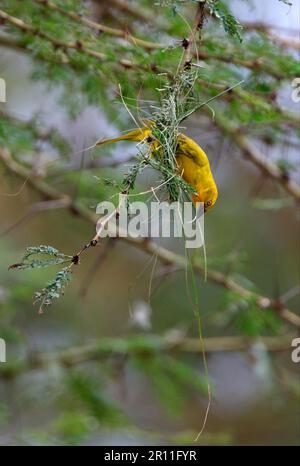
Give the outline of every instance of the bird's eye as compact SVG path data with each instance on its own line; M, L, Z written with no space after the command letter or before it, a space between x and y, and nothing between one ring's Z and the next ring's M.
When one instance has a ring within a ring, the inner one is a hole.
M205 205L207 206L205 207L210 207L212 204L212 200L208 200L210 201L207 201Z

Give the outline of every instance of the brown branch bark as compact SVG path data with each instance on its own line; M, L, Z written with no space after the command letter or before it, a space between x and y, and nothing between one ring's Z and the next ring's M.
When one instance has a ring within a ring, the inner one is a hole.
M196 38L196 34L201 32L203 26L205 11L205 6L206 0L200 0L198 3L195 19L188 39L187 39L185 43L186 43L185 50L183 58L183 67L184 67L188 66L191 60L192 55L192 51ZM196 56L198 56L197 53Z

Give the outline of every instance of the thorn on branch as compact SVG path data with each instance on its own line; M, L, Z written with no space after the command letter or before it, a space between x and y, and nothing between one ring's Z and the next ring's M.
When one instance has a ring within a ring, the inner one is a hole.
M182 47L186 50L190 44L190 40L186 38L184 38L181 42Z
M279 298L274 300L273 299L272 306L277 312L281 312L284 308L284 305L280 299Z
M192 60L189 60L185 62L184 65L184 69L186 70L190 70L192 65Z
M282 178L285 182L289 182L290 180L290 174L286 171L287 172L283 172L281 176Z
M71 204L70 204L69 208L71 213L75 216L79 216L80 215L78 211L78 209L73 203Z
M265 135L262 139L265 144L269 146L273 145L274 143L274 139L273 137L269 135Z
M275 102L277 98L277 93L275 90L273 91L269 94L269 100Z
M63 47L60 45L56 43L52 43L52 48L53 46L54 51L56 51L60 49L63 49L61 50L65 51Z
M71 261L74 265L78 265L80 261L80 256L77 254L73 256Z

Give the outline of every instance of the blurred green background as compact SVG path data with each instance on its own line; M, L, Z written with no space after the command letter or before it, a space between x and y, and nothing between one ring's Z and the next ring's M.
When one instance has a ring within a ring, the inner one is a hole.
M0 164L1 261L0 274L0 337L5 339L7 347L7 363L0 364L0 444L87 444L91 445L142 444L191 444L201 428L206 408L206 384L201 353L147 351L147 345L155 348L156 339L198 337L198 327L188 296L186 274L183 270L168 274L148 255L121 241L114 241L106 255L100 258L106 243L85 255L64 295L40 316L33 304L32 295L56 275L53 268L28 271L8 271L8 267L21 259L26 247L40 244L51 245L70 256L94 235L92 225L63 209L41 211L7 232L41 198L34 190ZM300 431L299 395L300 391L299 366L291 361L291 349L271 352L256 336L283 337L296 335L296 330L278 317L276 312L265 311L241 302L228 291L198 276L196 280L204 337L243 336L252 340L245 350L207 352L208 370L213 389L213 399L206 427L199 440L199 444L298 444ZM299 282L299 212L290 198L241 156L235 145L201 113L188 120L186 132L198 142L208 154L219 189L219 200L213 211L204 218L208 267L231 274L240 283L264 296L277 298L294 289L286 305L296 313L299 308L299 294L295 288ZM0 104L1 112L22 121L37 117L41 128L56 128L67 145L56 149L46 140L27 141L29 136L2 124L1 147L9 147L24 164L30 164L33 155L43 161L52 159L56 154L75 153L99 138L106 137L132 126L122 105L105 95L111 83L107 64L101 80L103 96L97 96L97 103L81 103L77 85L46 75L28 54L0 43L0 74L7 82L7 103ZM114 188L104 186L103 179L110 178L121 181L129 163L112 168L80 171L81 154L70 156L69 165L52 164L51 185L74 196L90 209L114 193ZM282 2L270 0L266 2L230 2L234 14L241 20L273 24L284 35L295 38L293 31L299 27L299 1L289 7ZM55 354L96 342L112 347L95 360L65 365L50 357L45 369L23 370L20 361L30 361L38 353ZM284 159L295 166L295 180L299 180L296 129L278 130L279 140L267 147L261 136L273 125L267 121L259 125L257 145L272 160ZM147 25L119 10L114 3L107 9L102 1L93 3L94 20L120 28L125 23L140 32ZM108 150L93 151L94 156L128 158L128 154L134 154L134 145L120 144ZM300 109L290 100L290 89L283 87L278 99L293 112ZM155 173L146 171L139 180L139 188L146 189L157 179ZM263 200L276 199L274 208L264 208ZM194 5L188 5L182 14L192 17ZM129 351L113 350L125 342L129 342ZM141 92L145 99L151 94L146 84ZM12 8L12 2L0 2L0 8ZM171 241L162 243L170 249L179 247ZM149 25L149 39L155 40L152 30ZM245 125L251 133L251 123ZM182 27L182 19L175 17Z

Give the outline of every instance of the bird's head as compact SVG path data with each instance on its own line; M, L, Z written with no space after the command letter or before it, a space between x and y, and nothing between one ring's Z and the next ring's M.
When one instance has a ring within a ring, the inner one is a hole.
M216 186L214 182L211 185L204 190L200 189L198 190L198 194L193 194L192 197L194 203L201 202L205 203L204 204L204 211L205 213L213 208L218 198L218 191Z
M217 200L218 196L218 192L216 188L209 191L209 196L208 194L207 200L204 201L204 212L208 212L207 211L212 209L214 206Z

